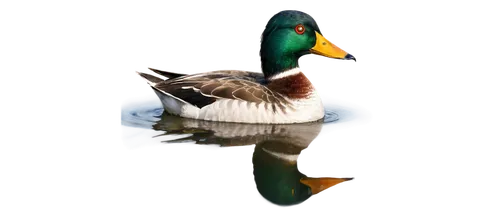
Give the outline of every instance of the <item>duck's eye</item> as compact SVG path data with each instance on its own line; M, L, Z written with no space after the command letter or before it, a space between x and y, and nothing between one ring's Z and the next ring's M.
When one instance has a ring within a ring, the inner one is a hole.
M299 25L296 25L295 29L296 33L302 35L305 31L305 27L301 24L297 24Z

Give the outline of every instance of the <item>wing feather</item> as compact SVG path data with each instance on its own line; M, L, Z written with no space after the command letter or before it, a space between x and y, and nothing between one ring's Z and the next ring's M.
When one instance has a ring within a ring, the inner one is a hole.
M251 103L259 104L264 102L266 109L270 107L276 112L277 107L283 110L285 109L285 104L290 103L282 96L273 92L262 83L264 79L263 75L258 73L245 72L241 71L217 71L207 73L182 76L172 79L166 80L155 85L154 87L159 90L168 93L196 106L199 108L211 104L219 99L241 100L246 101L251 105Z

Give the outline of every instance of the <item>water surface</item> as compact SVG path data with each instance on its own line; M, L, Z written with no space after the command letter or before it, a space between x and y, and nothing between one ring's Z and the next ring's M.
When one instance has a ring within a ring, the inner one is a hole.
M235 148L250 147L263 140L279 140L301 145L310 145L320 136L336 130L348 128L369 123L372 119L372 113L356 104L324 96L323 99L325 107L325 119L315 122L296 124L253 124L231 123L196 120L165 114L159 99L152 94L144 97L130 98L122 102L119 118L121 130L121 141L129 151L149 146L172 144L196 145L206 149L213 150L228 148Z
M281 205L291 205L300 203L308 199L313 195L339 183L353 179L351 178L334 178L330 177L318 178L312 178L305 175L298 170L297 161L302 150L306 149L321 131L323 124L338 121L340 117L331 110L325 109L325 118L318 121L298 124L253 124L218 122L199 120L184 118L164 113L161 104L144 104L122 108L122 125L155 130L162 133L151 137L157 137L169 135L174 136L182 135L186 137L160 141L164 143L179 143L192 142L202 145L214 144L222 147L235 146L255 145L252 161L253 165L253 173L256 186L260 194L270 202Z

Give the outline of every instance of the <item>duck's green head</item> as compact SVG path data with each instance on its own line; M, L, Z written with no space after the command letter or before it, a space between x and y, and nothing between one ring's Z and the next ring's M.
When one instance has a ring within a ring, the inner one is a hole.
M267 24L261 39L261 48L260 53L262 64L262 69L265 76L269 77L287 70L298 67L298 59L303 55L312 53L332 58L343 59L350 59L355 60L354 57L331 43L323 37L315 20L308 14L298 11L289 10L280 12L272 17Z

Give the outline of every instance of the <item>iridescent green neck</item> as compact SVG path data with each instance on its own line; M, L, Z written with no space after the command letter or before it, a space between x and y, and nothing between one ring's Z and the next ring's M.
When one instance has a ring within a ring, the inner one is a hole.
M292 54L286 55L273 53L269 53L263 54L261 49L261 61L262 73L263 71L265 77L267 78L275 75L287 70L293 69L298 67L298 57Z

